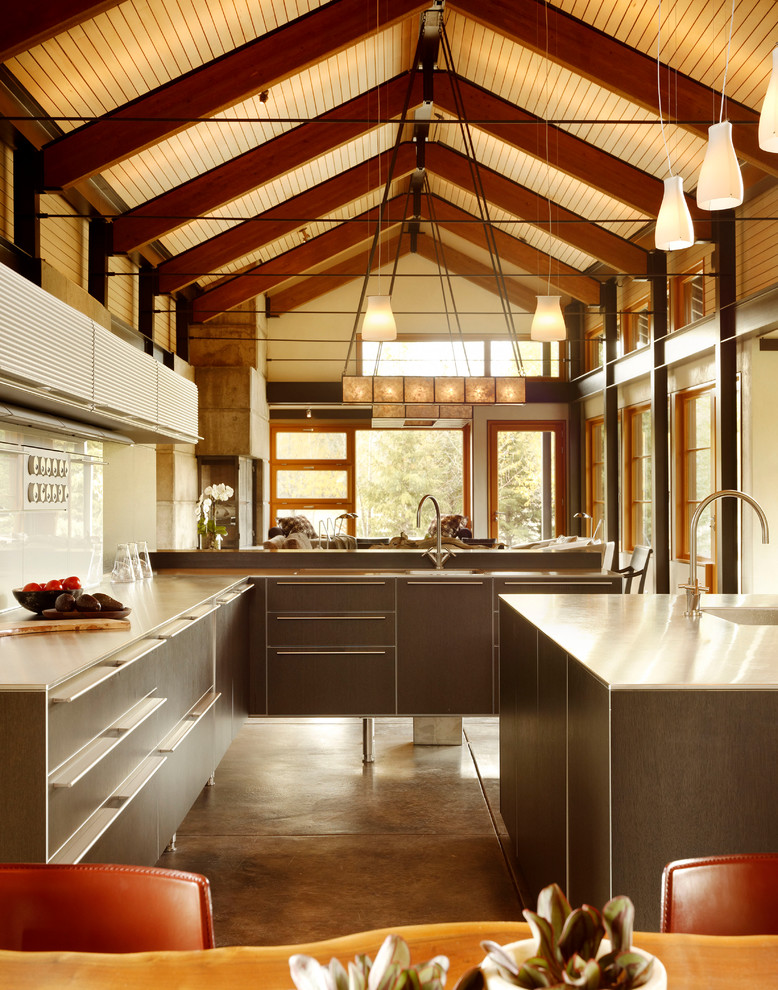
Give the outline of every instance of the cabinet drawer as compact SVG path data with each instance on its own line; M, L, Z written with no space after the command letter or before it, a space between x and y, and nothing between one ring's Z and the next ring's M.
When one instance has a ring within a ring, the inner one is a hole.
M493 608L498 611L499 603L499 595L508 594L604 594L617 592L621 590L613 581L600 579L593 577L582 577L563 582L539 582L535 579L507 578L495 578L493 583L494 591Z
M127 655L120 654L51 690L49 705L48 746L48 772L53 770L80 750L141 699L149 695L157 685L157 655L161 644L154 639L135 646ZM138 659L128 659L143 651Z
M345 612L377 610L389 611L394 609L394 579L344 578L295 579L267 579L267 609L272 612L289 611L332 611L341 610Z
M168 702L163 711L162 734L167 733L197 702L203 695L213 687L214 671L213 616L209 615L201 619L192 621L174 636L165 640L159 654L159 677L157 693L167 698Z
M160 849L164 849L198 797L213 771L214 706L211 706L184 737L171 753L159 774L159 806L158 817Z
M299 645L304 646L341 646L394 645L394 613L383 614L370 612L353 614L337 613L328 614L284 613L272 613L268 615L267 638L269 646Z
M367 716L395 713L395 651L391 647L382 649L348 650L321 649L317 650L289 650L277 649L268 651L268 715Z

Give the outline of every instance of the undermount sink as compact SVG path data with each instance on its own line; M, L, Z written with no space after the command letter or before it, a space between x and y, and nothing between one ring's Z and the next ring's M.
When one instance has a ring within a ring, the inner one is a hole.
M716 607L705 607L700 610L704 613L715 616L737 624L752 625L778 625L778 608L771 606L720 606Z

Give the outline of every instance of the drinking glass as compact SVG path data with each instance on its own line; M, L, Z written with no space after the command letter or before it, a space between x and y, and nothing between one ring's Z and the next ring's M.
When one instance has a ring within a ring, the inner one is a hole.
M138 546L136 542L132 542L128 544L128 549L132 567L133 575L134 575L133 580L143 580L143 576L140 559L139 557Z
M152 565L151 564L147 541L140 541L138 544L138 552L140 563L141 572L144 579L149 579L153 577Z
M129 548L127 543L120 543L117 548L113 568L111 574L111 581L119 583L127 582L131 582L135 580L134 570L130 554Z

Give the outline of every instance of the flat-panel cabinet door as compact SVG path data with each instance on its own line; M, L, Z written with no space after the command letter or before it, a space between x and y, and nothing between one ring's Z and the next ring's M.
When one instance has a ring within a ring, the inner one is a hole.
M398 715L466 715L493 714L493 673L491 579L432 579L402 579L397 582L398 610L397 632Z
M268 715L366 716L395 714L395 649L391 647L312 648L306 647L268 649Z

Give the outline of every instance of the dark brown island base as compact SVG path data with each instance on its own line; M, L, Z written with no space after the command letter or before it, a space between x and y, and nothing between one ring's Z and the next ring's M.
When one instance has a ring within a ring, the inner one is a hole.
M615 894L627 894L635 902L637 929L659 930L661 869L671 860L715 854L775 852L778 847L775 774L778 763L778 624L776 596L706 596L700 618L684 618L684 598L667 596L508 596L500 601L500 807L530 898L549 882L558 881L574 903L602 904Z

